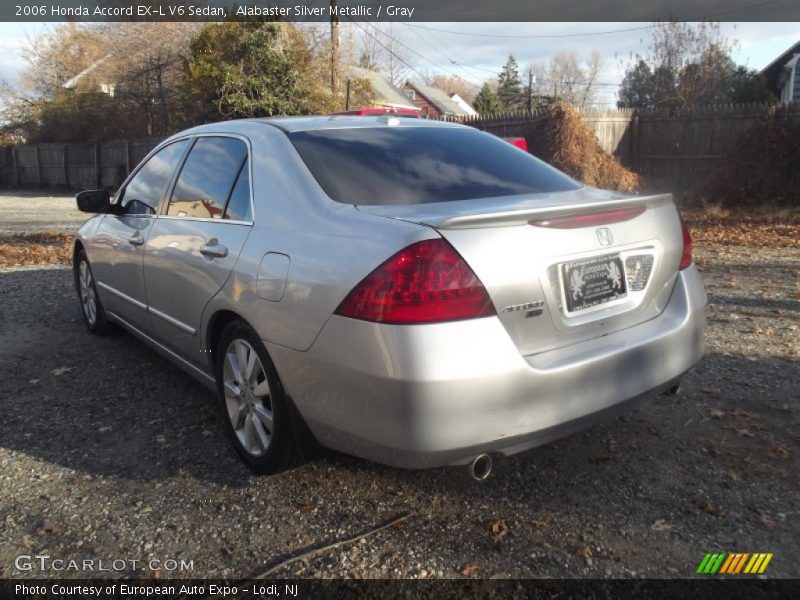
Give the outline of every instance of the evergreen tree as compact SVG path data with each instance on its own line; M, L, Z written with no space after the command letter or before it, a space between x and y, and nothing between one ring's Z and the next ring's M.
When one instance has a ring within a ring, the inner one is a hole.
M488 114L500 112L502 108L501 104L497 95L488 83L484 83L478 94L474 97L473 106L479 114Z
M218 120L224 118L258 117L287 114L301 114L304 110L298 87L298 72L295 66L297 57L278 23L258 21L245 22L230 22L206 25L191 43L191 54L187 66L187 77L190 90L200 99L198 111L204 111L203 120Z
M518 110L524 107L526 100L521 80L519 74L518 65L513 55L510 55L502 70L498 78L499 83L497 93L501 105L503 110Z

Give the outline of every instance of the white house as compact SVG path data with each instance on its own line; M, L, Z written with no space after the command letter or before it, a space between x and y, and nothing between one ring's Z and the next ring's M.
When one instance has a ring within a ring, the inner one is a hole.
M800 42L797 42L774 60L760 72L765 77L770 88L783 103L800 102Z
M452 93L454 94L450 94L450 99L460 107L468 116L473 117L477 117L478 113L471 105L456 93Z
M793 58L785 64L779 78L779 86L781 90L781 94L780 98L782 103L787 103L795 101L800 101L800 54L795 54Z

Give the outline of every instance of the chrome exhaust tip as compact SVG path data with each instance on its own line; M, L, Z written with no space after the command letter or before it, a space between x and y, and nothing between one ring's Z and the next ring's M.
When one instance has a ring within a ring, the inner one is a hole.
M491 475L493 463L491 457L487 454L481 454L474 458L468 465L468 475L475 481L484 481Z

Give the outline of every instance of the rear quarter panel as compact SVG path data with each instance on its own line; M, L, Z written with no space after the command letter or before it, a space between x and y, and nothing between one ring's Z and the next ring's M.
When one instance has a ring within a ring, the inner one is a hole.
M371 271L390 256L410 243L439 236L431 227L360 213L352 206L331 201L315 181L283 132L267 124L250 123L246 133L253 143L253 186L255 206L254 228L246 242L234 271L222 289L210 302L205 311L203 338L209 341L209 323L220 310L232 310L250 323L265 341L297 350L308 350L330 316L347 293ZM257 278L262 257L269 252L288 255L289 265L285 289L280 301L265 300L257 294Z

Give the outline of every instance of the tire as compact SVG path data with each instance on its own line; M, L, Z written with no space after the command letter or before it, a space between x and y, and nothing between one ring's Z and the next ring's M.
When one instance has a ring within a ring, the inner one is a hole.
M73 268L75 284L81 306L84 323L90 332L97 335L105 335L113 331L113 324L108 321L104 309L97 292L95 280L85 251L81 248L77 253Z
M255 472L261 474L276 474L296 464L299 456L287 400L276 371L259 337L251 327L242 321L235 320L227 325L220 336L217 346L216 373L218 400L228 435L235 448L246 464Z

